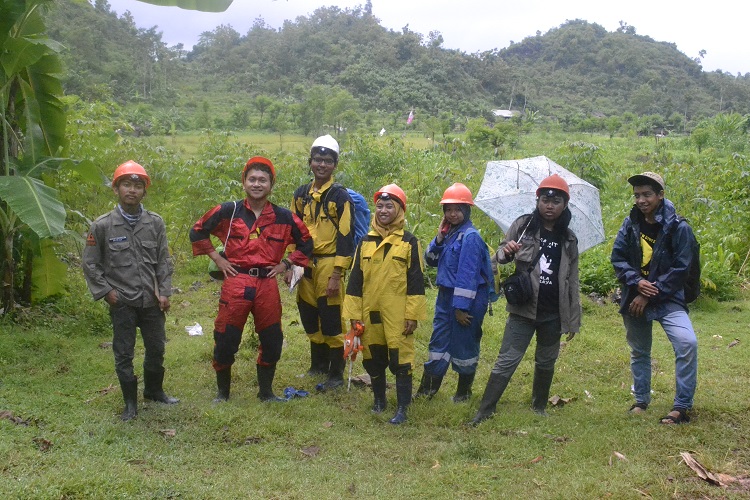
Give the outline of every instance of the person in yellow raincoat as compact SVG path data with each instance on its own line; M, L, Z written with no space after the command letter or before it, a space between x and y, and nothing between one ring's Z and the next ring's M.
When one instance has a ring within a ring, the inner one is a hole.
M394 183L381 188L374 196L375 210L371 224L371 229L358 246L348 281L343 311L344 318L349 319L354 327L357 321L363 323L365 327L361 340L364 347L363 364L371 379L374 398L373 413L380 413L386 409L386 367L396 376L397 410L390 423L400 424L407 420L407 408L411 402L412 386L412 370L415 360L414 337L417 321L426 319L426 306L421 247L416 237L404 229L407 198L403 190Z

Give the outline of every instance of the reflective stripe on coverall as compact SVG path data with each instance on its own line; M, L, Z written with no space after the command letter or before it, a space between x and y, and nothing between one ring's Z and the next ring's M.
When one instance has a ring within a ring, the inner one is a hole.
M489 303L489 284L493 278L489 254L486 245L469 219L446 237L442 244L438 244L434 238L430 244L426 253L426 263L437 268L437 283L440 287L436 301L432 335L429 345L428 361L424 365L425 372L436 377L443 377L451 364L458 374L470 374L475 373L479 358L482 325ZM466 311L473 317L469 326L460 326L455 317L455 308Z

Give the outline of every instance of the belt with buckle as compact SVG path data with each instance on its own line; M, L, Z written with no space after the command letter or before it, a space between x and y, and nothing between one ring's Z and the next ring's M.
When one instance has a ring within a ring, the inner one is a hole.
M269 276L270 269L254 267L255 268L243 268L235 267L234 269L239 273L248 275L252 277L265 278Z

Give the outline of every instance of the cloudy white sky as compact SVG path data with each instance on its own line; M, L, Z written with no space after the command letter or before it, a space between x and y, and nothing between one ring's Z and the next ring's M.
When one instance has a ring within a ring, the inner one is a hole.
M746 42L747 23L750 18L750 3L746 0L716 0L705 2L662 0L631 0L627 2L612 2L604 0L518 0L372 0L373 13L385 28L399 31L408 24L410 30L426 35L433 30L442 32L445 47L470 53L508 46L511 41L518 42L538 31L544 33L568 20L580 19L599 24L609 31L614 31L622 20L636 29L637 34L647 35L656 40L675 43L679 51L694 59L702 49L706 51L702 64L706 71L720 70L734 74L750 72L750 44ZM202 32L209 31L222 24L229 25L244 36L256 18L262 17L269 26L280 28L285 20L308 15L319 7L335 5L342 9L364 5L366 0L235 0L225 13L207 13L188 11L172 7L158 7L132 0L109 0L112 9L120 14L130 10L138 27L149 28L156 25L163 34L163 40L170 45L181 43L190 49Z

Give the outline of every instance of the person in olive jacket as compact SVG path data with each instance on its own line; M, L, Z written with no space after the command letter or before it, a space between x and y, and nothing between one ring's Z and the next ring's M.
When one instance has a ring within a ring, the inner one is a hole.
M113 327L113 349L116 373L122 390L125 407L120 419L127 421L137 416L137 378L134 372L133 362L136 339L136 328L140 328L145 350L143 366L144 398L167 404L176 404L179 400L167 395L162 388L165 370L163 366L166 340L165 329L165 314L170 307L172 264L168 249L165 224L158 214L144 209L141 203L150 184L150 178L143 167L134 161L127 161L116 168L111 186L119 202L113 210L95 220L91 227L83 254L83 270L89 289L95 300L104 299L108 304Z
M562 334L567 333L567 342L580 330L581 314L577 237L568 227L572 216L568 206L570 194L568 183L558 175L554 174L542 180L536 192L537 202L533 214L520 216L509 228L495 256L497 263L505 264L515 260L516 271L525 270L534 264L530 274L533 293L529 302L515 305L509 303L506 308L509 313L499 354L490 374L478 412L470 423L476 425L492 416L495 412L497 403L522 359L532 338L536 334L535 366L532 390L532 408L537 414L545 415L556 361L559 355Z

